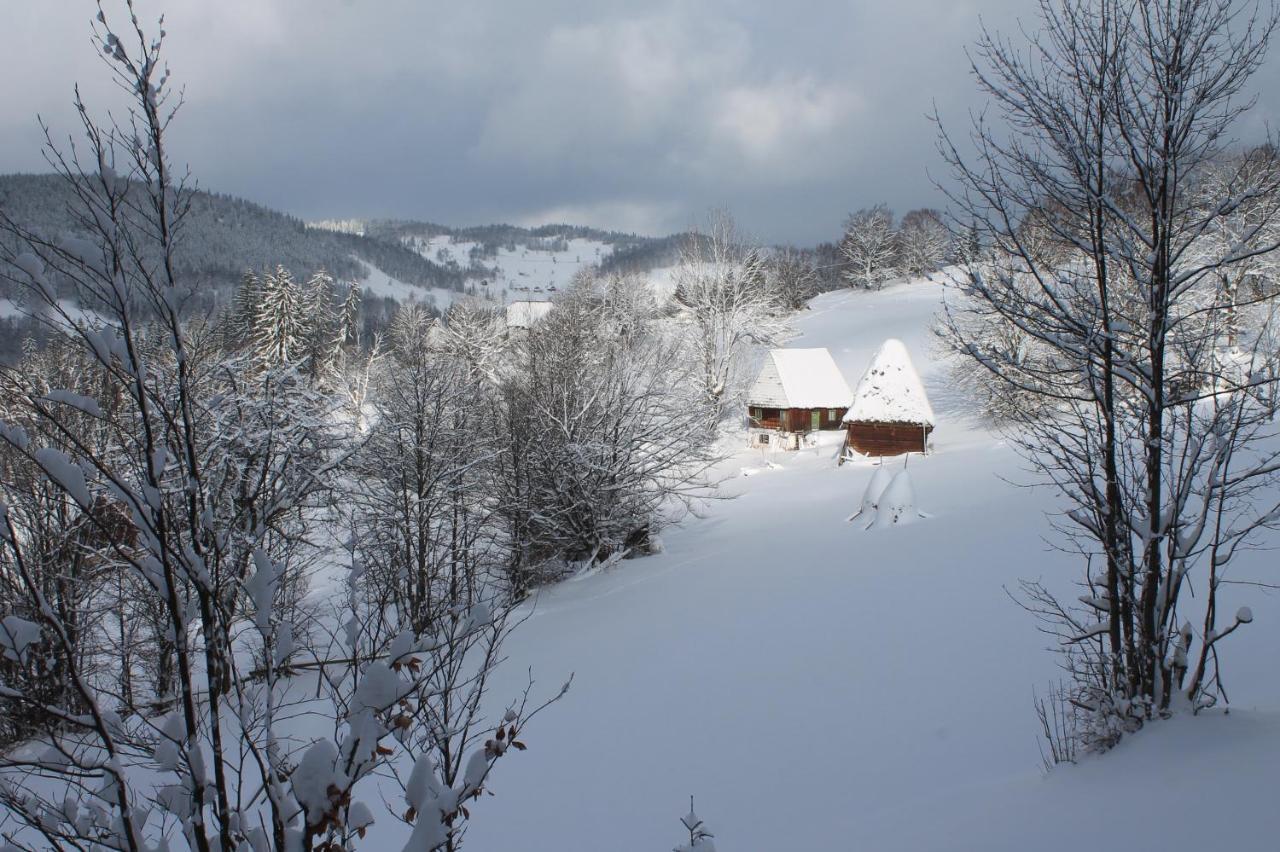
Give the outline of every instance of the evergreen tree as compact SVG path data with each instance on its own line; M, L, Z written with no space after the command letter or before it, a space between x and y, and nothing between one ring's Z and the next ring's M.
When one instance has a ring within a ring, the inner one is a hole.
M291 273L282 266L277 266L274 272L268 274L262 279L253 322L253 347L255 355L260 362L269 366L280 365L298 357L303 335L303 329L300 314L300 293Z

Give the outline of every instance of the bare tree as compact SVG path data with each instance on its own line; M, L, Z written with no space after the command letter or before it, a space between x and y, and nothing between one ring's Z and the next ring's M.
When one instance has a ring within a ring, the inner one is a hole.
M971 135L977 154L968 159L944 132L941 144L963 187L952 198L991 250L991 261L975 264L950 305L945 332L958 352L1032 404L1013 410L1014 436L1032 464L1072 503L1061 530L1087 564L1078 605L1068 605L1042 584L1028 585L1024 600L1061 642L1082 738L1089 747L1106 747L1147 720L1184 706L1199 710L1222 699L1219 642L1252 618L1246 607L1224 628L1219 622L1216 598L1229 564L1258 530L1273 523L1275 504L1265 496L1277 469L1265 386L1275 374L1269 310L1258 316L1232 368L1223 368L1224 325L1234 309L1217 296L1219 277L1277 248L1274 239L1260 238L1280 205L1275 169L1239 170L1216 190L1203 177L1226 160L1225 134L1249 104L1240 96L1261 61L1276 18L1228 0L1191 0L1154 4L1125 0L1043 0L1043 27L1024 53L989 33L979 42L975 71L981 87L1005 119L1002 127L978 120ZM1244 205L1256 205L1250 223L1230 241L1210 238ZM1194 627L1187 586L1196 572L1205 576Z
M940 212L928 208L912 210L903 216L898 229L898 265L904 273L914 277L924 276L941 268L953 254L953 238Z
M844 276L851 285L867 289L878 289L898 273L897 263L899 254L897 234L892 211L883 203L870 208L865 208L851 215L846 221L839 249L846 266Z
M777 346L790 334L784 308L767 282L765 257L760 249L746 244L728 214L713 214L706 234L693 230L683 248L676 274L675 302L681 309L688 333L688 341L699 369L699 383L707 402L712 424L718 423L742 387L745 357L752 346Z
M0 509L0 655L7 665L0 687L0 714L40 722L31 747L0 752L0 801L9 817L0 828L6 848L150 850L178 842L193 850L351 850L373 817L356 790L377 769L419 756L398 744L446 737L405 706L448 667L470 671L459 661L500 623L485 604L455 606L445 624L416 632L408 622L390 642L367 640L378 629L358 558L353 559L340 608L341 658L298 662L300 643L290 616L291 580L303 566L312 523L324 519L322 501L352 451L330 443L334 422L324 402L289 362L249 369L244 354L208 345L226 336L182 318L187 289L174 264L192 188L173 171L165 135L179 105L164 68L164 34L148 35L126 0L126 31L115 31L100 7L93 42L130 101L128 111L101 123L76 96L84 143L64 154L49 140L47 155L75 199L76 237L41 235L0 213L0 276L16 287L77 358L70 375L45 374L61 388L6 374L3 465L23 474L17 488L7 479ZM417 852L440 848L462 803L479 794L489 769L535 709L518 700L488 741L471 743L455 786L428 784L414 799L429 826L410 848ZM155 619L149 648L170 667L149 689L121 673L110 634L127 616L118 577ZM299 745L289 726L300 715L329 719L332 735ZM327 696L302 698L289 682L300 671L319 671ZM69 309L58 296L69 292L103 318L94 322ZM60 688L42 689L39 680L53 672ZM59 528L70 534L58 549L49 538ZM488 638L487 660L497 660L497 645Z
M811 253L787 246L775 250L767 257L765 274L780 303L789 310L794 311L804 309L808 303L819 291L819 273L815 259Z
M656 305L631 282L613 280L598 291L588 279L557 300L556 306L519 344L514 366L502 385L506 445L500 458L500 512L507 517L515 577L537 564L592 563L646 553L667 515L707 492L705 472L715 457L707 433L707 403L698 380L702 367L691 355L686 339L658 321Z

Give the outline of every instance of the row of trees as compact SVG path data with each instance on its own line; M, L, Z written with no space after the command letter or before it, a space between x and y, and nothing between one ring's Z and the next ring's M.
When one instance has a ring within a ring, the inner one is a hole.
M941 213L931 209L918 209L908 212L900 222L895 222L894 214L886 205L881 204L852 213L846 221L838 249L842 264L841 275L849 285L866 289L877 289L890 279L901 276L920 277L935 271L957 258L956 243Z
M1023 51L992 34L980 41L974 73L1005 122L977 122L963 146L944 132L941 145L959 180L952 200L989 251L952 295L941 332L965 365L963 375L1034 466L1070 503L1059 525L1066 544L1085 560L1076 596L1039 583L1027 584L1023 600L1057 639L1068 678L1055 706L1040 705L1056 758L1110 745L1148 720L1185 708L1198 711L1224 700L1223 641L1253 619L1250 609L1226 605L1240 556L1279 517L1275 418L1277 392L1276 251L1280 244L1280 162L1272 145L1242 151L1229 146L1230 130L1251 104L1246 89L1278 21L1274 13L1226 0L1043 0L1040 31Z

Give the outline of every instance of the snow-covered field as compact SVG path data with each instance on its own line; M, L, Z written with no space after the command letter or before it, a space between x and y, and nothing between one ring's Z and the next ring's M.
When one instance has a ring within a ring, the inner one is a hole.
M611 253L612 248L609 244L594 240L575 238L566 241L567 247L562 251L541 250L518 245L512 250L500 248L495 257L485 257L481 264L494 272L480 288L496 300L544 299L566 286L580 269L597 264ZM469 265L469 253L479 244L444 235L415 243L412 247L428 259L445 264L452 262L463 268Z
M358 283L363 290L377 297L389 297L401 303L416 302L429 302L442 311L447 310L458 293L452 290L441 288L426 288L408 284L391 277L380 269L358 258L354 258L367 272L366 277Z
M923 377L937 416L933 455L909 461L919 508L930 517L910 526L870 531L844 520L855 510L872 472L868 464L834 466L835 445L793 453L741 450L723 469L733 500L718 501L664 536L665 552L561 584L542 593L532 616L507 644L510 655L492 695L496 705L518 693L530 666L547 694L574 671L572 692L526 730L529 751L499 763L489 786L496 795L475 803L466 845L473 850L662 850L676 844L690 793L722 852L750 850L1031 850L1128 849L1280 849L1280 811L1273 804L1280 777L1280 678L1276 677L1280 608L1276 595L1255 589L1233 591L1231 602L1253 605L1257 622L1233 638L1224 661L1233 710L1153 725L1108 755L1044 775L1031 692L1057 677L1054 661L1032 619L1007 596L1021 578L1042 578L1066 592L1079 567L1075 559L1048 547L1043 512L1055 506L1053 493L1019 486L1031 480L1016 454L969 416L932 352L928 327L941 295L937 284L914 282L872 294L838 293L820 296L798 322L803 335L792 346L828 346L852 386L884 338L903 339ZM1266 578L1275 556L1262 553L1236 575Z

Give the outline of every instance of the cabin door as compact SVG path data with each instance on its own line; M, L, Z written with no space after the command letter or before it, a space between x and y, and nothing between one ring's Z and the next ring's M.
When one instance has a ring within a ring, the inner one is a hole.
M810 417L810 427L811 431L818 431L821 427L821 411L817 410L811 410Z

